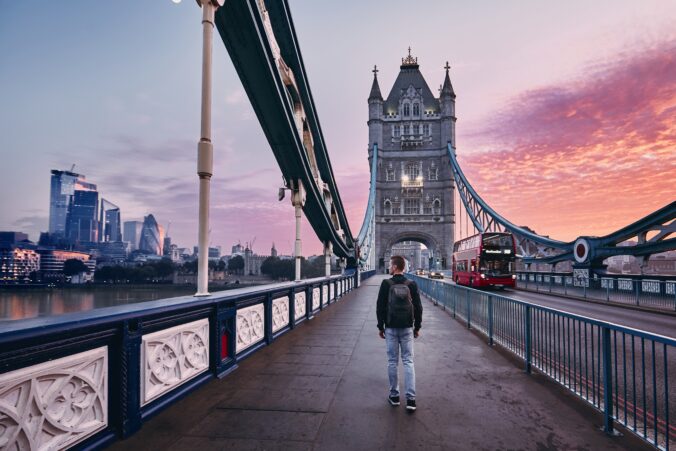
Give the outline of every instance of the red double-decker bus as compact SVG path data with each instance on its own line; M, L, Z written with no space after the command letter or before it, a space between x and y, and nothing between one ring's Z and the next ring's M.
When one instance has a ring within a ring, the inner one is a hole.
M453 279L457 284L475 287L515 287L516 283L515 265L516 251L514 237L509 233L485 232L463 239L454 244L453 263Z

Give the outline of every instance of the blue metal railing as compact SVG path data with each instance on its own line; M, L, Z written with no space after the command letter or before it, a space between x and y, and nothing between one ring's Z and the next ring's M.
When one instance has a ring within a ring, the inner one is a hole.
M607 277L588 279L576 283L572 274L566 273L519 272L517 276L518 288L534 291L552 293L567 296L627 305L633 305L669 311L676 311L676 280L669 280L661 275L649 278L627 276Z
M619 423L658 449L673 450L676 439L676 425L672 424L676 411L676 403L670 393L676 371L676 360L669 357L675 355L676 339L532 304L491 293L424 278L409 274L408 277L416 281L422 292L450 311L454 317L464 320L468 328L474 328L487 336L489 344L498 344L523 360L526 373L534 369L556 381L600 411L604 417L604 430L613 433L615 423Z
M36 449L42 446L57 450L72 447L96 448L129 436L139 429L143 422L195 388L216 377L222 377L236 368L240 361L312 317L356 287L359 273L233 290L202 298L180 297L51 317L15 321L3 324L0 330L0 448ZM45 435L37 424L49 429ZM60 415L65 410L73 415ZM46 392L46 382L52 384Z

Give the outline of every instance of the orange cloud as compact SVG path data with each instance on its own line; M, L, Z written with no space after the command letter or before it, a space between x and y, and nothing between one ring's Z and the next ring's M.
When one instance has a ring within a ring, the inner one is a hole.
M594 66L580 79L561 86L551 86L529 91L518 96L502 111L491 118L486 126L461 135L461 142L470 144L458 148L458 157L465 173L476 190L496 211L518 225L527 225L541 234L569 241L580 235L605 235L673 201L676 197L676 39L654 48L620 56L611 62ZM482 149L468 154L463 148Z

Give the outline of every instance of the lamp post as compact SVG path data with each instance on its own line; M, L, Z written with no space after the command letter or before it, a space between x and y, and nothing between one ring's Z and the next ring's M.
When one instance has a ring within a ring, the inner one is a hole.
M306 193L303 185L300 179L295 181L292 197L292 204L295 208L295 245L294 249L295 265L295 281L297 282L301 280L301 261L302 255L301 232L301 223L302 207L304 206L306 199Z
M199 215L198 238L198 275L196 296L208 296L208 248L209 214L210 182L213 171L213 147L211 139L211 87L212 83L211 74L212 48L215 10L224 4L224 0L197 0L197 4L202 8L203 14L202 20L203 30L201 121L201 130L200 139L198 144L197 171L199 178Z

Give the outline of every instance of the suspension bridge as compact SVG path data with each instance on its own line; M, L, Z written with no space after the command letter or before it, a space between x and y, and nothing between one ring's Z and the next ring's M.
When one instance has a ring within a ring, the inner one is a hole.
M287 1L251 0L219 4L213 19L292 195L299 225L301 211L324 246L325 255L340 257L342 274L207 295L171 299L17 322L0 330L0 446L4 449L128 448L373 449L414 446L427 449L562 448L673 449L676 436L674 386L676 340L667 334L642 330L541 305L505 295L411 275L426 296L423 335L415 349L421 407L412 418L386 404L385 349L377 334L374 309L383 252L377 238L384 228L378 187L388 179L380 164L387 156L386 142L369 141L370 188L364 219L357 236L350 228L332 168ZM676 248L676 201L604 237L581 236L570 242L559 241L517 226L489 206L471 185L457 161L453 130L441 147L447 171L460 201L450 216L471 225L475 232L507 232L515 236L518 256L525 265L546 264L553 268L546 281L526 272L518 276L551 288L565 285L567 276L555 275L556 265L569 261L576 272L569 290L605 291L607 304L626 285L604 273L603 260L614 255L630 255L645 260L651 255ZM676 308L676 281L631 280L630 300L659 299L660 316ZM417 60L405 60L406 70L417 70ZM208 166L200 162L200 178L206 178ZM633 237L637 246L619 246ZM447 95L455 97L449 80ZM410 179L406 188L417 188Z

